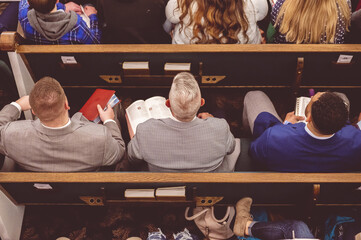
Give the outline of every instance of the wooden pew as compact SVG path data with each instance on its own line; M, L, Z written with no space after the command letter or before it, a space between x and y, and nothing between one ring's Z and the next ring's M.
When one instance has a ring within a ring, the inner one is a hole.
M93 89L98 87L130 91L168 89L173 76L164 73L163 68L165 62L192 62L191 72L198 78L202 90L219 89L289 89L290 93L297 95L300 90L309 88L328 89L359 89L358 74L360 67L361 45L180 45L106 45L42 46L22 45L16 33L3 33L0 38L0 50L8 52L18 90L20 96L28 94L35 81L45 75L51 75L58 79L66 90ZM0 173L1 190L16 206L39 205L87 205L100 206L112 204L179 204L200 206L218 204L234 204L240 197L249 196L254 198L255 205L268 206L302 206L312 214L312 208L324 206L361 206L360 197L361 191L356 190L361 184L361 173L297 173L242 172L232 173L173 173L117 172L111 173L97 172L95 173ZM179 202L163 200L142 201L128 200L124 199L124 190L128 188L156 188L163 186L187 186L187 199ZM150 74L143 75L137 74L125 75L120 64L126 61L150 61ZM353 55L353 61L348 64L337 64L340 54ZM34 187L35 183L50 184L52 190L39 190ZM66 65L62 61L61 56L75 57L76 63ZM32 119L31 113L27 113L25 118Z

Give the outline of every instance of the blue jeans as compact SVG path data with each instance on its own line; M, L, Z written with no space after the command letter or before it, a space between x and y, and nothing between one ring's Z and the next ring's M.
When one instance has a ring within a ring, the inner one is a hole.
M176 234L173 234L175 240L198 240L198 237L192 234L185 228L184 231L180 232ZM158 232L152 232L148 234L148 236L147 240L165 240L167 239L165 235L164 235L160 229L159 230Z
M301 221L291 220L283 220L285 221L265 222L252 222L249 227L249 235L264 240L284 239L301 238L314 238L308 227L305 223ZM294 236L292 235L294 231Z

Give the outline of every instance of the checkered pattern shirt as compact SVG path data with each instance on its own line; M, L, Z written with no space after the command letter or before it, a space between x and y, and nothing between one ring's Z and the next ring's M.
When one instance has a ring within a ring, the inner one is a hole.
M101 32L98 27L98 19L96 14L89 15L90 21L90 29L78 14L77 22L73 29L64 35L59 39L55 41L49 41L32 27L28 19L27 12L28 14L29 6L27 0L21 0L19 6L19 21L23 29L26 39L27 39L36 44L96 44L100 43ZM57 2L57 9L59 10L61 9L65 11L65 5Z

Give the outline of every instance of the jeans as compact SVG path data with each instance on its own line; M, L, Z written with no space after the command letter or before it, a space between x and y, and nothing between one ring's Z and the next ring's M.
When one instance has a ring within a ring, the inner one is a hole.
M308 227L305 223L301 221L291 220L283 220L285 221L265 222L252 222L249 228L249 235L264 240L284 239L301 238L314 238Z
M175 240L198 240L198 237L192 234L185 228L184 231L180 232L176 234L173 234ZM160 229L159 230L158 232L152 232L148 234L148 236L147 240L165 240L167 239L165 235L164 235Z

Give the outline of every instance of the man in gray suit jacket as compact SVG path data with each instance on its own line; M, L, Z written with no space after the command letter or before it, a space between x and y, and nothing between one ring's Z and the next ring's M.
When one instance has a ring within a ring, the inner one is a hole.
M112 165L118 163L124 155L125 147L120 130L114 119L114 114L113 110L109 105L107 110L104 112L98 104L98 109L103 125L93 123L87 120L81 113L76 113L70 120L68 112L70 108L64 91L60 84L54 79L49 77L45 77L37 82L34 86L29 96L25 96L14 102L5 106L0 112L0 152L17 163L21 168L30 171L65 172L88 171L93 171L97 170L102 166ZM19 118L21 111L31 110L39 118L36 120L27 120L15 121Z
M200 107L204 105L205 101L201 96L200 89L197 82L191 73L180 73L174 78L166 105L170 108L173 117L164 119L150 119L145 122L138 125L134 136L128 145L128 154L130 163L143 161L147 162L150 171L163 172L213 172L220 168L224 159L227 154L231 154L235 148L235 139L230 131L228 123L224 119L214 118L211 114L205 113L200 113L197 118L197 113Z

